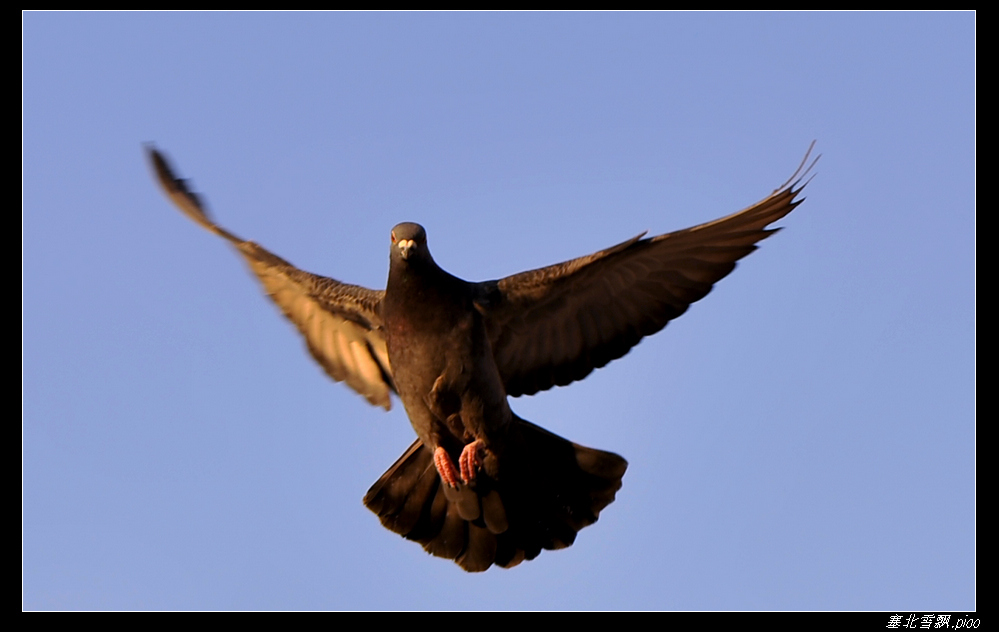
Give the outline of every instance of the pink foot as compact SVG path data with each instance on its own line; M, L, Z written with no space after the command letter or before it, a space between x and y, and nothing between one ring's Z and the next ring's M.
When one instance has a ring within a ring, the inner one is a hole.
M480 440L475 440L464 447L459 459L462 480L467 484L475 479L477 471L482 465L482 459L479 451L485 448L485 444Z
M443 482L453 488L457 488L458 484L458 473L451 458L443 447L437 447L434 453L434 462L437 470ZM463 452L462 458L465 456Z

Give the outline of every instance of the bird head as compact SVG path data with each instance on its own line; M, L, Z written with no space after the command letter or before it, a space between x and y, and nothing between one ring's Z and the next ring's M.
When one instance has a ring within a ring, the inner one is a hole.
M407 222L399 224L392 229L391 236L391 258L393 259L397 256L406 262L414 257L429 258L429 253L426 242L426 230L418 224Z

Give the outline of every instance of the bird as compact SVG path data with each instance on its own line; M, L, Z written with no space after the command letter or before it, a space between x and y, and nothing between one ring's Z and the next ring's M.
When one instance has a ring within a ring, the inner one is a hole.
M789 214L805 199L799 196L818 157L809 163L814 141L794 174L771 194L743 211L697 226L648 238L646 232L604 250L550 266L484 282L468 282L445 271L432 259L425 228L414 222L399 223L391 230L388 280L384 290L374 290L303 271L254 242L244 240L215 222L201 199L153 144L145 147L155 177L174 206L199 225L232 244L273 301L304 338L307 350L333 380L344 382L372 404L390 410L393 395L401 401L418 438L372 486L362 500L386 528L422 545L429 554L456 562L466 572L482 572L494 565L505 568L573 544L579 531L597 521L601 511L614 501L629 463L618 454L578 445L517 416L507 399L570 384L621 357L644 338L659 331L703 297L764 239L781 229L769 226Z

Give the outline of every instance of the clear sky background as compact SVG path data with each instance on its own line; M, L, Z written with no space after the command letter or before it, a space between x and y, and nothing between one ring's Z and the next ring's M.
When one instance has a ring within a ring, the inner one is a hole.
M976 608L975 285L975 15L971 13L291 14L25 13L23 25L22 382L23 608L42 609L877 609L941 612ZM516 567L469 575L382 527L360 498L415 437L400 404L387 414L324 375L230 247L177 213L153 182L140 143L154 140L194 184L224 226L310 271L374 288L385 287L390 228L401 220L422 222L439 265L471 281L495 278L589 253L645 231L667 232L725 216L765 197L794 171L813 138L823 156L801 207L702 302L623 358L569 387L510 401L516 413L579 443L618 452L631 463L615 503L569 547Z

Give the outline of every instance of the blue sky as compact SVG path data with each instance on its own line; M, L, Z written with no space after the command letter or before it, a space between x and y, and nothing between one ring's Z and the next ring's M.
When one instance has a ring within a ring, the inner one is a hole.
M809 609L964 610L976 608L975 289L975 15L971 13L288 14L24 13L23 27L22 232L22 607L32 609ZM382 528L360 498L414 438L401 404L387 414L325 376L230 248L174 211L153 183L140 146L149 140L165 150L226 227L312 272L375 288L385 287L390 227L403 220L423 223L439 265L469 280L496 278L596 251L646 230L659 234L717 218L761 200L792 173L814 138L822 155L802 206L702 302L624 357L577 384L510 402L516 413L579 443L618 452L631 463L618 498L571 546L515 568L470 575Z

